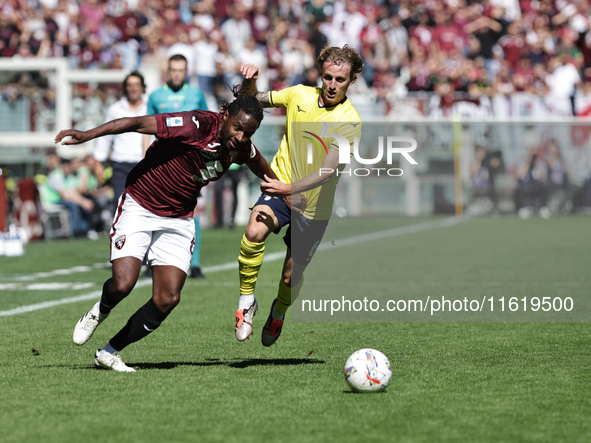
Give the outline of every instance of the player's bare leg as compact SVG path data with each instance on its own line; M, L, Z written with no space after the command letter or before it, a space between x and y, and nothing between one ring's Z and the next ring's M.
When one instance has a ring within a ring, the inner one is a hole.
M284 262L282 273L282 278L279 285L278 294L272 305L270 312L261 334L261 341L264 346L270 346L276 342L281 333L286 311L293 302L298 296L304 280L304 273L306 266L301 265L293 261L291 254L291 250L288 248Z
M174 266L153 266L153 273L154 277L153 294L154 302L158 309L167 315L177 306L180 301L181 292L185 282L187 275L184 271Z
M265 205L257 205L252 210L251 215L242 240L239 258L240 296L238 308L236 314L235 335L240 342L248 339L253 332L252 320L258 308L258 304L254 296L254 292L259 271L263 261L265 246L264 242L270 233L278 227L278 220L270 207Z
M131 368L125 365L117 353L130 344L140 340L156 330L180 301L180 294L186 278L186 273L175 266L153 266L153 297L131 317L126 324L109 342L106 346L96 352L95 363L98 367L124 372L136 372Z
M80 320L75 326L73 336L73 341L78 345L83 345L90 339L97 328L107 317L112 309L131 292L137 281L141 266L141 261L133 257L123 257L113 261L112 272L112 277L104 283L101 298Z

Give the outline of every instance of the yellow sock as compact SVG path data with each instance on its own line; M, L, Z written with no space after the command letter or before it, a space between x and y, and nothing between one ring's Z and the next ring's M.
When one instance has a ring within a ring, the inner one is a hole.
M241 247L239 257L240 294L245 295L253 294L255 289L257 279L260 268L262 264L264 255L265 243L253 243L247 240L244 234L241 243Z
M275 305L275 313L278 317L284 315L289 307L291 306L292 302L296 300L299 295L300 290L303 284L304 278L302 275L302 278L298 284L293 287L287 286L282 278L279 285L277 301Z

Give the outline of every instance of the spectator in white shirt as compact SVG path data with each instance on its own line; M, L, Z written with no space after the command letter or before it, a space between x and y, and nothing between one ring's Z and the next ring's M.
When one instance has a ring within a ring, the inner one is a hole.
M233 56L238 57L244 47L246 42L252 37L252 31L250 23L245 17L246 12L244 6L240 3L234 3L232 6L232 16L221 25L221 30Z
M546 82L550 90L546 100L549 109L553 116L571 116L575 114L575 103L574 103L576 88L582 86L581 77L578 69L575 65L576 61L566 52L550 60L549 67L551 74L546 78Z
M216 62L218 54L218 44L212 40L209 34L205 32L201 32L201 38L193 44L193 54L195 62L194 69L198 82L200 90L209 98L214 96L214 81L217 73L216 66Z
M102 181L104 173L103 162L110 160L113 170L111 181L114 192L115 205L125 189L125 184L128 173L144 156L143 135L138 133L124 133L100 137L96 141L94 150L95 166L95 175ZM123 82L124 97L110 106L106 113L105 122L124 117L142 116L147 114L147 102L144 98L145 86L143 75L135 71L127 76Z
M250 38L246 43L245 47L238 57L239 62L242 64L252 63L259 66L259 71L257 83L260 90L270 90L267 68L267 57L265 52L261 48L257 46L254 39Z

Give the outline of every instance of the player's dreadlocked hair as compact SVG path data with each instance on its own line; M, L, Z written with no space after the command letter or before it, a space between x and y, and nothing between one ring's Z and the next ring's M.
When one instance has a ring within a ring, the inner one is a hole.
M240 95L230 103L224 102L221 107L221 112L223 113L227 111L230 116L237 116L241 110L246 114L251 115L259 123L261 122L264 116L263 109L260 103L254 96L248 95Z
M351 67L351 77L354 81L358 74L362 72L364 65L363 61L359 53L354 49L345 44L342 48L336 47L328 47L323 49L317 59L317 65L320 71L323 72L325 62L333 63L339 65L342 63L348 63Z

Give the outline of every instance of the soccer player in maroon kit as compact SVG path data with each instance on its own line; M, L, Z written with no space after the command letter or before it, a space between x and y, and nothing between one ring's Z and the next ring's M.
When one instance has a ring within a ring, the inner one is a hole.
M101 299L80 320L74 329L73 340L78 345L85 344L114 307L131 292L138 279L143 257L147 254L153 270L153 296L104 347L95 353L95 363L97 367L123 372L136 372L125 364L118 353L128 345L141 339L156 329L180 301L180 294L190 266L195 230L192 216L200 189L223 175L232 163L245 164L260 178L276 176L250 140L263 118L263 109L253 96L241 96L228 105L224 106L221 113L197 110L184 112L117 119L87 131L61 130L54 140L66 145L83 143L104 135L132 132L156 135L156 139L147 152L145 158L129 173L125 191L120 199L110 234L111 246L112 277L104 283Z

